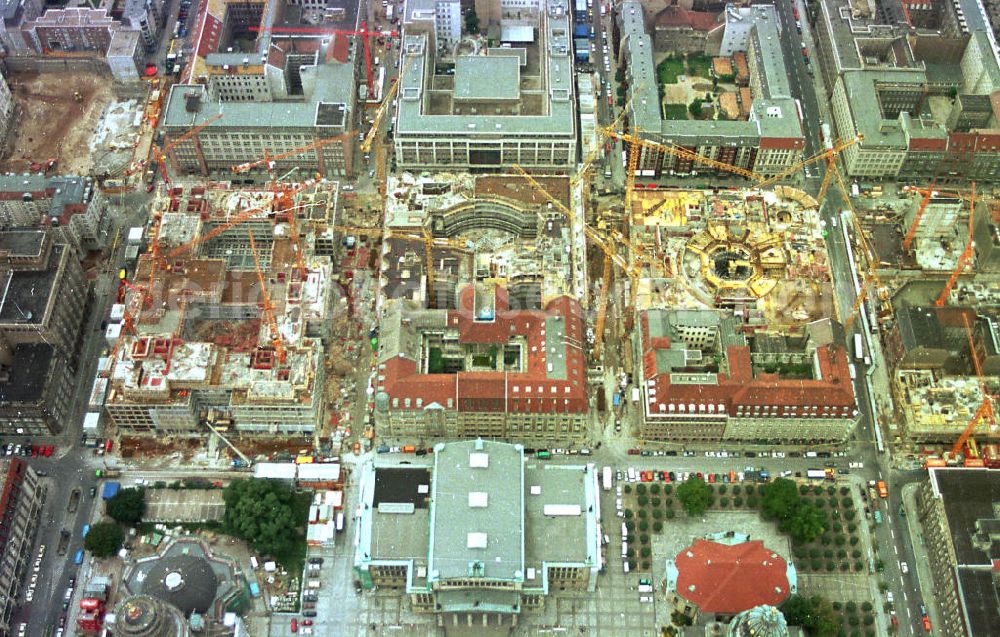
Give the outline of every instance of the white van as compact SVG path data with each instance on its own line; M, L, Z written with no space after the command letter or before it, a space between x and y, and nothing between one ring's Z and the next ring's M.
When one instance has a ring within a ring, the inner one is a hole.
M625 541L623 541L622 544L621 554L623 559L627 559L628 543Z

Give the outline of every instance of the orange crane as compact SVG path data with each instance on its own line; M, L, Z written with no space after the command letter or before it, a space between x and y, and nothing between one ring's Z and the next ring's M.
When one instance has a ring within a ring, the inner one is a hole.
M967 244L957 261L956 266L946 283L941 293L935 302L936 307L941 307L945 305L956 282L974 256L974 217L976 201L976 183L972 181L971 188L971 195L969 201L968 229L967 234Z
M261 207L251 207L238 213L225 222L213 228L207 232L191 240L172 249L167 255L167 259L172 259L220 235L226 231L240 224L267 215L267 211ZM281 195L287 197L292 197L300 191L312 186L315 182L307 181ZM284 209L283 213L287 213L293 207Z
M235 173L244 173L254 169L260 166L266 166L269 173L273 168L275 163L282 160L314 150L322 148L334 142L341 140L350 136L350 134L346 133L331 137L319 139L311 143L301 147L275 155L271 155L265 151L264 157L255 161L243 163L232 167L231 170Z
M284 364L286 360L287 355L277 322L274 315L274 310L271 302L252 231L248 229L247 234L255 266L258 281L261 288L261 293L264 315L269 327L271 334L271 343L277 355L279 363Z
M904 187L904 191L909 190L918 192L922 192L923 196L915 214L913 221L904 238L903 245L904 251L908 251L911 246L923 215L934 193L935 195L933 182L928 189L922 190L916 188Z
M276 218L284 217L289 226L289 233L295 253L296 267L301 280L306 280L308 273L304 260L304 251L301 244L297 223L296 207L294 203L294 195L305 188L311 186L314 182L307 181L303 186L292 188L287 184L283 184L276 188L274 205Z
M966 427L954 444L951 451L952 456L956 456L964 450L965 446L979 423L985 420L995 424L995 415L992 396L988 391L985 381L981 363L975 344L974 338L967 314L963 312L962 317L967 336L975 372L979 381L983 398L981 403Z
M170 183L166 168L167 152L171 150L179 144L193 137L209 125L223 117L223 113L220 112L188 130L184 133L177 137L168 141L161 150L155 144L152 146L151 153L155 160L158 161L162 178L165 183Z

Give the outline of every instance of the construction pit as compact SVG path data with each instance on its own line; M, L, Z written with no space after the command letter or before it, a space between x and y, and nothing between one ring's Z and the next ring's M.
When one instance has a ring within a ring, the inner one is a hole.
M754 322L777 328L789 328L834 315L829 265L824 240L826 229L814 199L798 189L780 186L772 190L745 189L714 192L710 190L654 189L637 191L633 197L629 241L642 272L638 285L638 305L640 309L668 307L695 309L715 308L746 309Z
M111 84L105 76L82 72L47 72L43 74L31 73L12 73L8 77L14 100L20 112L9 151L0 168L3 172L25 172L47 164L54 158L61 174L90 175L95 161L101 161L102 157L93 155L92 140L109 106L114 100Z

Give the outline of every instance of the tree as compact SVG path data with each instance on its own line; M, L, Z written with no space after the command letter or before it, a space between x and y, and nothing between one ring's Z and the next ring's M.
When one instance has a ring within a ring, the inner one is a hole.
M802 504L797 508L792 516L786 522L787 529L793 540L797 542L810 542L824 533L826 529L826 518L822 511L812 505Z
M106 514L123 525L135 526L141 521L146 509L144 489L138 488L127 488L121 490L106 502Z
M684 613L678 610L672 612L671 617L671 622L676 626L691 626L693 622L692 618Z
M815 637L830 637L837 634L839 623L833 608L829 601L819 596L808 598L797 595L791 595L780 608L788 624L800 626L807 629L808 633Z
M703 100L696 98L689 104L688 109L690 113L693 117L698 118L702 115L702 106Z
M800 499L794 482L784 478L778 478L769 484L763 491L761 502L761 507L765 517L780 520L787 520L794 514L799 505Z
M465 23L466 31L471 34L476 34L480 33L480 22L474 8L470 8L465 16Z
M688 515L693 517L701 515L708 506L712 495L706 483L701 479L696 476L691 477L677 488L677 496Z
M283 553L301 540L300 530L305 521L299 514L295 494L291 487L280 481L263 479L234 480L224 491L225 512L222 527L230 534L248 541L256 552L275 555Z
M121 547L124 540L124 533L120 525L115 522L98 522L91 526L84 540L84 548L94 556L100 558L110 557L116 554Z

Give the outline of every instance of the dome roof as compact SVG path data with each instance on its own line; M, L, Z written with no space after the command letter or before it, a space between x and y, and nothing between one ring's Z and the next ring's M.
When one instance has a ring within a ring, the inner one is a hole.
M145 595L137 595L125 599L119 603L115 611L116 620L114 628L115 634L124 637L183 637L186 633L185 622L179 611L165 602L153 597Z
M217 576L206 559L191 555L178 555L160 559L148 572L142 587L142 593L162 600L176 607L186 616L190 616L193 612L204 613L210 608L216 596L219 584Z
M788 637L789 633L786 621L782 613L774 606L762 605L747 610L736 616L730 626L730 637Z

